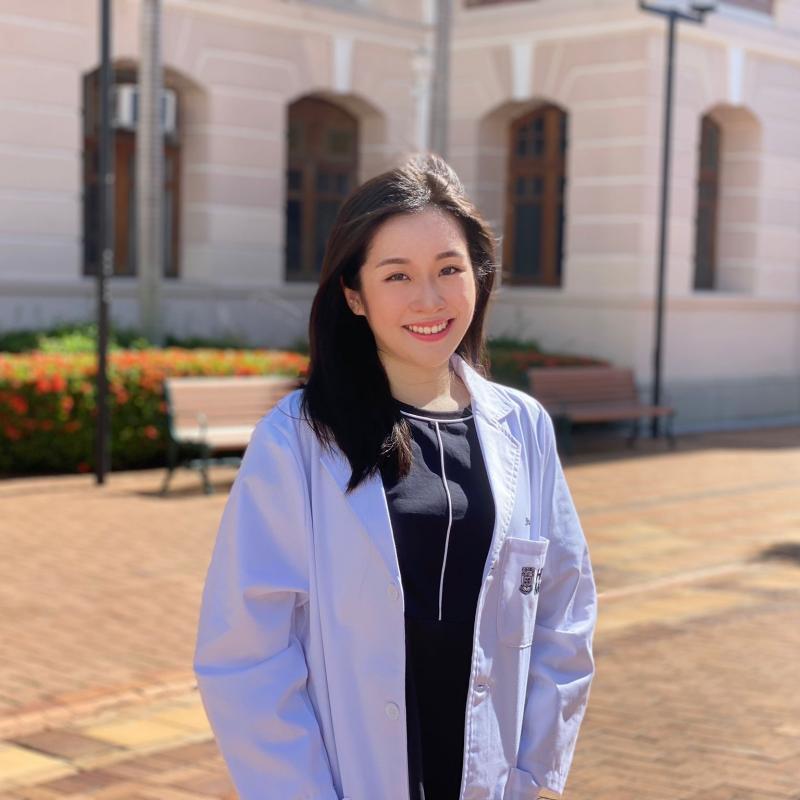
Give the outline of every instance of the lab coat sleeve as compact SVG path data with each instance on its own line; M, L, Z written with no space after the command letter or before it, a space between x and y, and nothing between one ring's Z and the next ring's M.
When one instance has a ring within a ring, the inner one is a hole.
M592 644L597 617L597 596L587 543L558 456L552 420L542 409L540 421L544 446L542 500L542 530L549 543L540 586L517 768L530 775L530 785L518 800L532 800L538 796L538 787L545 787L559 794L563 792L572 760L580 727L586 710L595 669Z
M203 590L193 665L205 711L241 800L338 800L325 747L306 686L308 671L303 650L295 632L295 612L308 598L308 532L311 520L307 485L302 465L289 437L267 415L257 424L223 511Z

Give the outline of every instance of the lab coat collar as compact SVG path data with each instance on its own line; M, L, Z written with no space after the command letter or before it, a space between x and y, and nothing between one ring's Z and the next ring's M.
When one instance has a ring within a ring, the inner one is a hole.
M479 440L496 508L492 553L497 553L508 527L516 491L521 449L521 442L501 420L515 408L512 401L492 383L481 375L460 356L454 353L450 360L451 365L460 377L469 391ZM349 507L358 519L365 534L374 544L391 575L399 581L400 575L386 495L380 473L374 473L349 494L345 492L351 473L351 464L335 444L332 452L324 448L320 459L344 495Z
M470 393L473 412L481 415L493 422L497 422L513 409L513 404L462 357L455 352L450 359L451 366L463 381Z

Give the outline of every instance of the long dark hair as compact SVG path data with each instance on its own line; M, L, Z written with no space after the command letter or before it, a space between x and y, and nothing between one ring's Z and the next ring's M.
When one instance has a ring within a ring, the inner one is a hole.
M407 475L411 462L410 429L397 408L366 317L352 313L341 286L361 290L360 271L376 229L392 215L417 212L431 205L450 213L458 221L465 236L476 283L476 302L473 320L455 351L484 376L487 372L487 356L484 339L484 319L495 277L495 240L491 229L465 194L463 186L453 169L438 155L416 155L400 167L385 172L365 182L348 197L340 209L327 242L318 289L313 300L309 321L310 365L300 408L321 442L331 450L334 441L349 460L352 472L346 491L352 492L360 483L383 467L396 478Z

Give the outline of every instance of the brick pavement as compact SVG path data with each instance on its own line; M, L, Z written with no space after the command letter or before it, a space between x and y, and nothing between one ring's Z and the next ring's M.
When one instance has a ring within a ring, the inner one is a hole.
M615 443L579 443L579 455L564 462L568 478L588 539L601 599L595 647L598 671L565 796L570 800L738 800L746 797L800 799L800 701L796 690L800 649L800 559L763 557L780 544L786 556L800 551L800 429L761 431L682 437L677 452L645 440L635 455ZM106 487L96 488L87 476L0 482L0 604L0 634L5 656L0 664L0 786L0 800L184 800L235 797L205 721L189 668L202 578L232 470L216 470L219 495L203 497L195 475L177 475L174 497L158 498L159 472L113 474Z

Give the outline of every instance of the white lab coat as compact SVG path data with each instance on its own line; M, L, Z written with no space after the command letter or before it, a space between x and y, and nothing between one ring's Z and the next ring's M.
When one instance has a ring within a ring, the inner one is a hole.
M404 597L386 498L380 476L373 477L347 496L344 491L351 469L341 451L327 454L299 413L300 390L293 391L257 423L225 507L205 582L193 664L205 710L241 800L409 800L405 703ZM450 360L469 390L478 433L496 507L496 521L477 606L472 665L465 715L464 769L459 800L535 800L540 786L563 792L595 670L592 649L598 602L588 549L556 451L552 421L538 402L526 393L486 380L455 353Z

